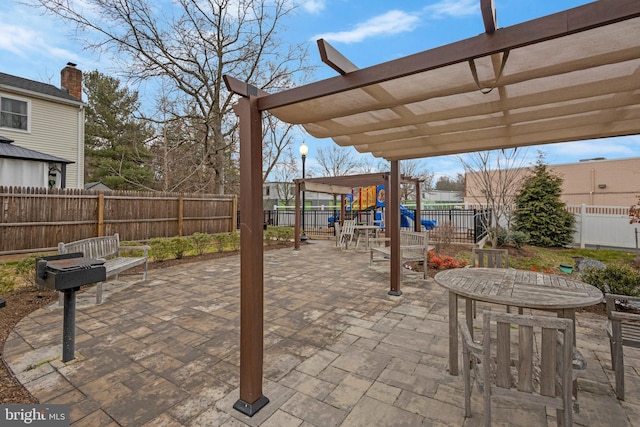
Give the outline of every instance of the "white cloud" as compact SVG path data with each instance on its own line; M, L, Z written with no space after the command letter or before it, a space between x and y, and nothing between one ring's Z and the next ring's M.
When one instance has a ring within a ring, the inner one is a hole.
M44 44L43 36L30 28L10 24L6 24L2 26L4 30L0 32L0 50L5 50L22 57L28 55L29 51L33 50L35 46Z
M425 7L423 11L428 14L432 18L455 17L467 16L479 13L480 9L478 0L442 0L434 4Z
M394 34L412 31L420 20L418 16L398 10L393 10L381 15L377 16L361 23L357 24L353 30L340 32L335 32L320 34L312 37L312 40L323 39L330 41L349 43L359 42L367 38L379 35L388 34Z
M325 0L309 0L301 2L301 5L306 11L312 14L316 14L320 12L325 9L326 5L326 4Z
M612 158L616 158L637 156L640 143L640 138L636 137L621 137L617 138L612 138L555 144L549 146L543 150L548 152L548 161L555 163L562 163L573 162L578 160L599 157ZM549 158L553 156L553 160Z

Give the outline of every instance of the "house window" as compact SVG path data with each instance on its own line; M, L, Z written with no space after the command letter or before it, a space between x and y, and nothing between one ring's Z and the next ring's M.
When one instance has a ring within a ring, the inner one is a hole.
M29 122L28 118L29 114L29 105L28 101L5 97L0 97L0 127L18 130L28 131L29 127Z

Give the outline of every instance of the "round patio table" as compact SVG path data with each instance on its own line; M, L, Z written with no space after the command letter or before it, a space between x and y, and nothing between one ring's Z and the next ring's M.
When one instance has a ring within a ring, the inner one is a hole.
M478 301L534 309L557 312L559 317L569 318L574 321L574 340L575 338L575 309L596 304L602 301L603 295L599 289L586 283L563 276L523 270L492 268L461 268L442 271L435 276L435 281L449 291L449 366L451 375L458 375L458 297L465 298L466 307L465 312L467 325L472 334L473 328L472 301Z

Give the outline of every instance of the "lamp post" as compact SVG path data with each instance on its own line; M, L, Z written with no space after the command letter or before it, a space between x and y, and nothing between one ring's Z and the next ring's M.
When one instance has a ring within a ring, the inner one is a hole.
M302 231L300 239L301 242L307 242L307 237L305 231L305 192L303 189L302 196L302 211L301 225ZM303 142L301 146L299 147L299 151L301 155L302 163L302 179L305 180L305 164L306 156L308 152L308 146Z

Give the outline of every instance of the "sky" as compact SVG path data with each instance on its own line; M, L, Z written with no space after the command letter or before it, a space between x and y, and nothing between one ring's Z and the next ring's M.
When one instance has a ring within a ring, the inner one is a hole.
M306 43L309 47L309 63L317 68L312 81L334 77L337 73L321 62L316 46L316 39L324 38L359 68L363 68L475 36L484 32L479 0L293 0L299 3L296 13L285 21L282 36L292 43ZM118 71L109 57L86 50L74 34L75 28L69 24L44 15L40 11L15 0L0 0L0 19L3 29L0 33L0 72L38 81L59 85L59 72L67 62L74 62L83 71L97 70L118 77ZM542 151L548 164L563 164L596 157L611 159L640 157L640 135L599 140L544 145L527 148L526 155L534 163L538 151ZM588 0L563 0L543 1L495 0L498 27L506 27L588 3ZM442 156L421 160L421 167L435 174L436 178L443 175L453 178L464 169L456 156ZM329 140L318 140L305 134L304 139L308 146L307 169L313 171L316 150L334 143ZM171 1L160 0L155 3L161 7Z

